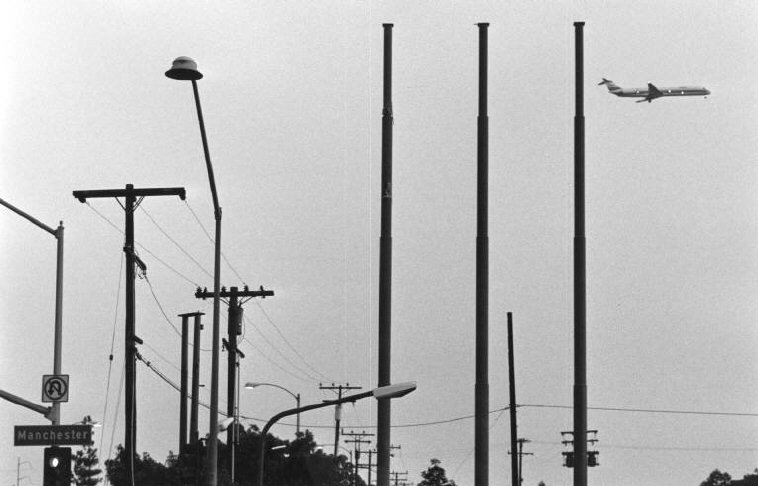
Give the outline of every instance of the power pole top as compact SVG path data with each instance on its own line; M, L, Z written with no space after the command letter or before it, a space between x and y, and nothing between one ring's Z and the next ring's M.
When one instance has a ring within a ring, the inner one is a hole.
M240 290L236 287L231 287L228 291L224 286L219 293L221 298L229 298L233 296L240 297L259 297L263 298L275 295L273 290L264 290L263 286L260 286L259 290L249 290L246 285L243 290ZM203 298L201 299L213 298L214 293L206 288L202 289L202 290L198 287L195 294L196 298Z
M155 196L166 196L177 195L184 201L186 197L186 193L184 187L164 188L147 188L135 189L132 184L127 184L125 189L84 190L73 191L73 196L83 203L89 198L114 197L123 197L132 196L136 197Z

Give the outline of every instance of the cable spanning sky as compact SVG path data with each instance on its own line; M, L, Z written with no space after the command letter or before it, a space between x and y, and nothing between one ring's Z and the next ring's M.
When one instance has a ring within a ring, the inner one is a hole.
M392 380L417 382L418 390L392 404L392 443L398 446L391 467L415 483L434 457L460 486L473 485L474 328L476 205L477 22L489 22L490 214L490 476L493 486L504 485L510 477L506 313L514 316L519 437L532 440L525 445L524 484L570 485L572 472L563 466L561 432L572 429L573 327L572 309L574 21L585 21L585 99L587 171L588 426L597 431L600 466L589 470L591 484L697 486L716 467L738 478L758 467L758 325L758 90L758 3L745 1L602 2L597 0L544 2L434 1L87 2L43 0L0 4L0 197L49 225L65 224L63 372L70 375L70 401L61 407L63 424L91 416L103 425L94 434L103 459L123 440L124 213L117 200L76 201L71 191L136 187L186 187L187 198L147 198L135 215L137 250L147 269L136 281L136 334L144 341L137 369L137 449L161 461L178 447L179 371L179 313L205 312L200 348L209 350L212 301L195 298L196 287L212 288L212 205L191 86L163 76L177 56L192 56L205 76L198 84L223 215L221 285L273 289L276 296L248 301L244 307L241 380L275 383L301 395L303 405L334 397L319 384L376 387L382 82L382 23L393 23L393 227ZM55 239L0 207L0 388L39 403L42 375L52 373L55 261ZM41 447L13 447L13 425L45 424L41 415L0 401L0 482L15 483L19 461L24 484L42 484ZM639 102L614 96L597 84L605 77L622 87L695 85L708 87L712 95ZM295 405L291 396L272 386L240 391L240 411L249 425ZM344 409L341 423L346 430L375 427L376 404L363 400ZM333 412L324 410L301 417L320 445L333 444ZM209 403L210 352L201 352L201 401ZM282 438L294 438L294 424L286 421L271 431ZM226 353L222 353L220 410L225 411ZM207 410L201 409L201 434L208 432Z

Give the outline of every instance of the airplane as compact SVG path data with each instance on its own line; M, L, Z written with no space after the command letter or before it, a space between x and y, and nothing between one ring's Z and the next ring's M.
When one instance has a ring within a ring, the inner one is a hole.
M610 93L622 97L641 97L644 99L636 101L638 103L647 101L650 102L654 99L667 96L706 96L712 93L704 87L697 87L687 86L658 88L649 82L647 88L630 88L624 89L616 85L613 81L603 78L599 85L606 85Z

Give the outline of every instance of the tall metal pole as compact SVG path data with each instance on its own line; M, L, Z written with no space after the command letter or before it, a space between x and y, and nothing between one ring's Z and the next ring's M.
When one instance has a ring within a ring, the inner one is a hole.
M393 141L392 80L392 32L393 24L383 24L384 42L382 137L381 214L381 225L379 267L379 309L378 332L378 387L389 385L391 380L391 288L392 242L391 230L392 214L392 145ZM391 403L389 399L379 399L377 406L377 486L389 486L390 464Z
M134 239L134 213L136 198L133 191L134 186L127 183L125 199L125 242L124 251L126 255L126 282L125 291L126 295L125 342L125 443L127 484L134 486L134 458L136 447L136 414L135 345L134 339L135 329L135 264Z
M8 208L47 232L51 234L56 238L57 242L56 283L55 310L54 337L54 363L53 374L57 375L61 374L62 350L62 304L63 282L63 264L64 230L63 223L61 220L57 229L53 229L30 215L4 200L0 197L0 204ZM53 425L60 425L60 402L53 402L49 416Z
M488 486L489 452L489 414L488 357L488 126L487 103L487 43L488 23L479 23L479 106L477 134L477 227L476 250L476 372L475 397L475 486Z
M574 122L575 206L574 269L574 355L575 367L574 400L574 486L587 486L587 405L586 356L586 250L585 227L585 156L584 133L583 92L583 30L584 22L574 22L575 31L576 73L575 87L576 91L576 112Z
M62 308L63 302L62 298L63 290L63 261L64 231L63 222L60 220L59 225L54 234L57 241L56 285L55 310L55 330L54 353L54 374L57 375L61 374L62 362ZM52 404L53 416L53 425L60 425L60 402L56 402Z
M205 484L211 486L217 486L217 474L218 442L215 432L217 430L218 414L219 369L220 309L220 280L221 240L221 226L222 212L218 201L213 168L211 162L202 112L196 80L192 79L192 84L207 170L214 204L215 230L213 318L212 346L211 385L211 398L209 420L209 430L211 434L208 442Z
M507 316L508 348L509 372L509 394L510 398L509 409L510 415L511 455L512 486L519 486L520 482L519 480L520 468L516 455L517 437L516 397L515 376L515 363L513 339L513 332L512 313L508 311Z
M179 449L180 455L185 450L187 443L187 413L188 377L187 369L188 365L188 324L189 314L181 314L182 322L181 360L180 402L180 418Z
M196 447L199 439L198 424L199 386L200 384L200 342L201 338L200 331L204 328L200 322L202 313L196 313L194 325L193 348L192 381L192 389L190 415L190 443Z

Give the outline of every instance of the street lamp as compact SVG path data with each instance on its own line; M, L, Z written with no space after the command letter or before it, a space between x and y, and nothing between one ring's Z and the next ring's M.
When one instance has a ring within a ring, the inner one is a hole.
M416 382L406 382L393 385L382 386L369 391L340 398L336 400L329 400L324 402L286 410L275 415L267 422L261 432L258 458L259 465L257 486L263 486L264 465L265 455L265 440L269 429L281 418L303 412L334 405L339 405L343 403L353 403L359 400L373 396L377 399L390 399L402 397L415 390L416 386Z
M221 209L219 205L213 169L211 162L198 90L196 81L204 77L197 69L197 64L190 58L181 56L175 59L171 68L164 74L171 79L185 81L191 81L192 85L200 129L209 181L214 205L215 230L214 282L213 293L213 319L211 389L211 395L209 429L214 431L218 418L218 388L219 344L220 282ZM206 485L211 486L217 486L217 460L218 454L216 437L212 437L208 444L207 457L207 468Z
M253 382L249 382L245 384L245 388L250 389L261 386L270 386L278 388L290 394L296 401L296 407L299 408L300 406L300 394L295 394L286 388L282 386L275 384L271 383ZM298 412L296 423L296 436L299 436L300 432L300 415Z
M62 309L63 287L63 265L64 231L63 223L61 220L56 230L50 227L6 201L0 198L0 204L6 207L52 235L57 239L56 285L54 335L54 359L53 375L61 375L62 347ZM50 419L53 425L60 425L60 402L54 402L49 411L44 411L47 409L35 409L46 417ZM28 408L32 408L27 405L21 403Z

